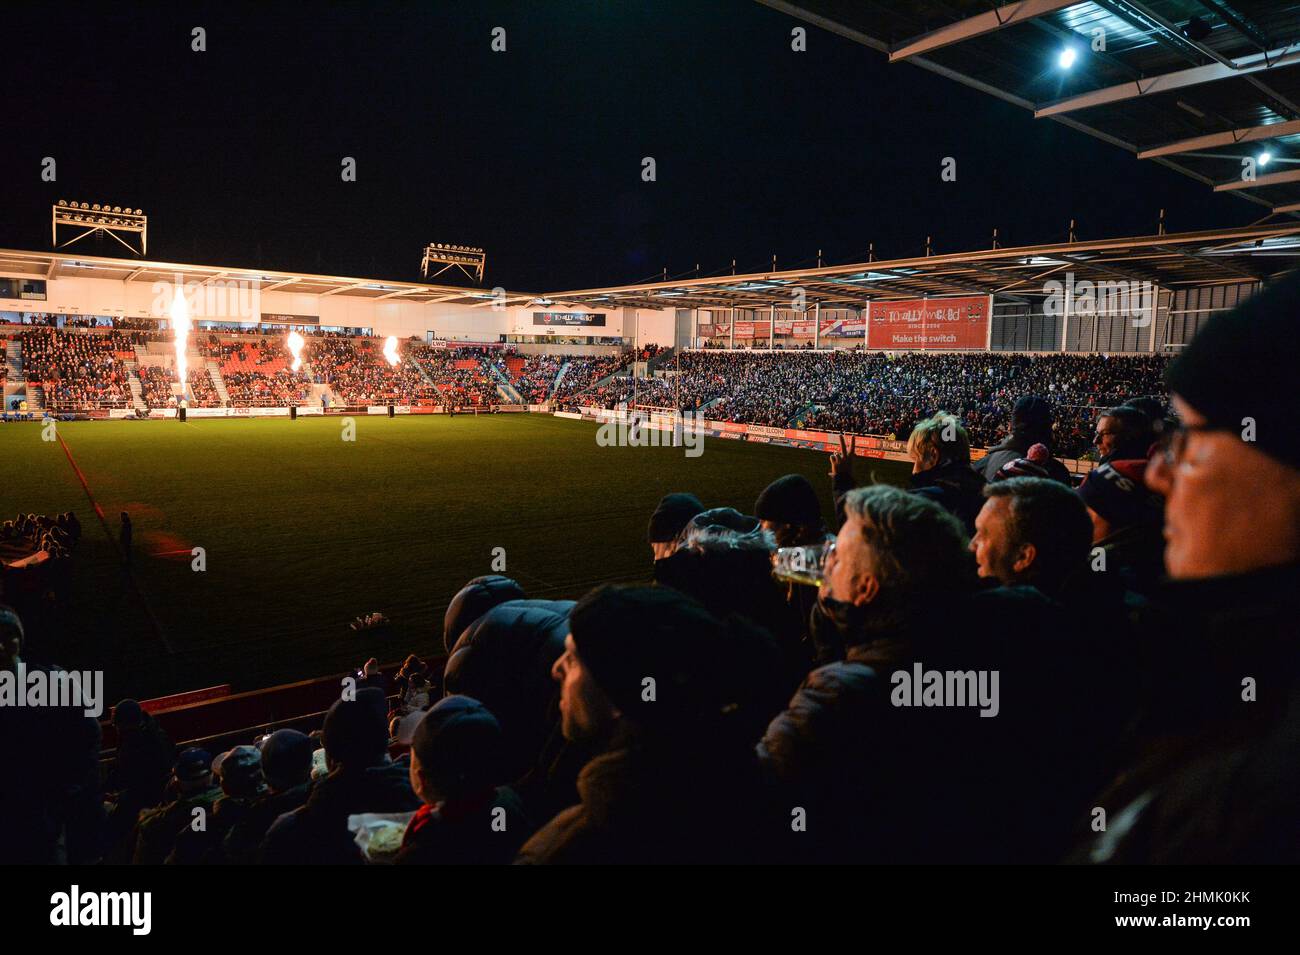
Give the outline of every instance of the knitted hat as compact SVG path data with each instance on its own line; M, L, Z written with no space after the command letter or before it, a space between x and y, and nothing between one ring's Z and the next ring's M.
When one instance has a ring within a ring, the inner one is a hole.
M469 697L453 695L443 698L426 713L416 727L412 741L412 752L418 761L420 773L447 798L454 798L501 782L502 731L497 719L482 703Z
M696 602L671 588L603 586L587 594L574 608L569 621L578 658L600 688L627 719L640 726L669 726L695 716L718 711L719 678L725 668L724 633L718 621Z
M1046 466L1051 457L1048 448L1043 443L1035 443L1028 449L1026 458L1017 458L1001 466L995 473L992 480L997 481L1018 477L1033 477L1046 478L1051 477Z
M673 540L693 517L705 510L698 498L688 493L669 493L662 498L650 518L647 536L649 543L659 543Z
M792 524L819 527L823 522L820 503L811 483L801 474L789 474L775 480L760 493L754 505L754 515L760 519L782 524Z
M1295 333L1296 314L1300 307L1300 270L1281 277L1232 311L1213 314L1165 373L1168 387L1205 418L1210 426L1241 434L1253 424L1252 443L1265 453L1295 469L1300 469L1300 415L1296 415L1293 377L1300 364L1300 339Z
M268 782L276 790L286 790L310 779L314 746L309 736L297 730L286 728L272 733L261 745L262 770Z
M1143 481L1147 462L1144 458L1108 462L1091 471L1076 492L1084 504L1114 527L1121 528L1136 524L1159 513L1160 503L1158 497L1150 492Z

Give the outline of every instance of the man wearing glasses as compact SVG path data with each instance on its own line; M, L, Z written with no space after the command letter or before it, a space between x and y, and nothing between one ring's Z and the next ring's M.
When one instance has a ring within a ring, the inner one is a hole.
M1141 650L1151 689L1145 724L1128 756L1128 769L1096 803L1105 810L1106 830L1099 831L1095 807L1091 834L1074 860L1098 863L1294 863L1300 860L1300 679L1300 423L1300 401L1294 380L1300 361L1300 273L1278 280L1235 311L1214 316L1170 367L1167 378L1179 424L1166 428L1145 472L1146 483L1165 498L1166 582L1152 598L1160 612Z

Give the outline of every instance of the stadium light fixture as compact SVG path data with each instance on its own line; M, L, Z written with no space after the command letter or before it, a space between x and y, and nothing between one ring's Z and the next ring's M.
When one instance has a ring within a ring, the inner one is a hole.
M147 253L147 218L139 208L121 207L103 203L91 204L60 199L52 207L52 224L51 241L54 248L63 248L91 235L106 234L127 248L131 253L142 256ZM59 243L59 231L61 227L81 230L78 234L64 242ZM127 239L138 237L139 245L138 250Z
M421 266L421 271L424 278L436 277L454 268L481 284L484 278L486 256L484 250L480 248L443 243L429 243L424 251ZM430 276L430 266L443 266Z
M1272 154L1267 150L1261 152L1257 158L1258 165L1262 168L1268 164L1273 158Z
M1063 47L1058 56L1058 66L1064 70L1068 70L1072 68L1076 61L1078 56L1076 48L1070 45Z

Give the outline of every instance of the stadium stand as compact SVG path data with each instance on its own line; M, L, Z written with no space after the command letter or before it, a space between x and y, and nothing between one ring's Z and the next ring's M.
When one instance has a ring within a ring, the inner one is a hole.
M975 447L993 446L1008 429L1014 400L1022 394L1039 394L1054 405L1053 452L1070 459L1082 456L1091 446L1097 412L1134 396L1163 396L1162 372L1168 360L1162 356L979 354L899 354L855 352L734 352L686 351L673 363L671 376L637 381L616 378L602 386L565 394L569 402L608 408L629 402L694 411L706 408L709 418L778 427L800 424L825 430L880 435L905 440L917 422L945 410L958 416Z
M471 579L445 608L446 658L360 666L355 697L337 698L338 677L235 696L216 687L191 701L119 702L103 725L58 708L0 710L0 763L51 767L4 791L2 854L9 860L154 863L705 862L1294 862L1295 844L1277 838L1295 803L1278 795L1293 767L1295 660L1293 644L1300 441L1284 395L1296 345L1280 332L1300 285L1292 278L1211 321L1177 360L1092 356L683 353L677 378L652 386L758 420L784 420L805 401L826 414L899 424L942 404L955 411L916 422L906 447L914 465L910 489L858 483L847 445L829 459L837 507L835 558L814 557L817 588L771 571L778 543L823 548L832 533L806 477L778 475L756 500L708 510L689 493L668 494L648 517L655 586L601 586L575 601L535 600L504 576ZM1071 430L1088 421L1105 461L1076 491L1031 444L1064 408ZM374 342L321 339L312 360L345 391L411 387L374 362ZM916 688L903 706L892 689L921 671L1001 675L1001 694L978 692L930 709ZM36 332L33 368L76 369L99 381L114 343L58 342ZM521 381L530 365L503 354L414 354L430 375L489 379L489 361ZM36 536L60 555L73 522L27 517L0 529L23 548ZM1240 673L1266 674L1281 700L1237 714ZM972 469L967 421L991 434L1006 417L1010 439ZM1135 824L1102 839L1086 823L1095 804L1132 815ZM624 366L625 359L581 358L575 395ZM10 666L23 648L20 616L0 608L0 645ZM836 825L791 837L790 805ZM512 838L485 843L486 818L504 811ZM736 793L723 814L700 811L700 794ZM207 342L223 362L253 362L252 350ZM644 673L671 673L652 703L642 697ZM1261 416L1257 442L1237 437L1245 410ZM196 807L215 807L208 830L197 836L188 821ZM141 370L149 392L171 385L165 368ZM1160 398L1162 373L1185 416L1180 422ZM370 815L369 839L356 838L348 817ZM1181 464L1194 441L1198 476L1189 483ZM1098 548L1114 573L1095 573Z

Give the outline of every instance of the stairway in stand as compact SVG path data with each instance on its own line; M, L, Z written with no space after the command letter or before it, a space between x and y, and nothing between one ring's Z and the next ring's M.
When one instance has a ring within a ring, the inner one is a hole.
M206 360L205 367L212 382L215 390L224 407L228 407L230 402L230 397L220 370L218 363L214 360Z

